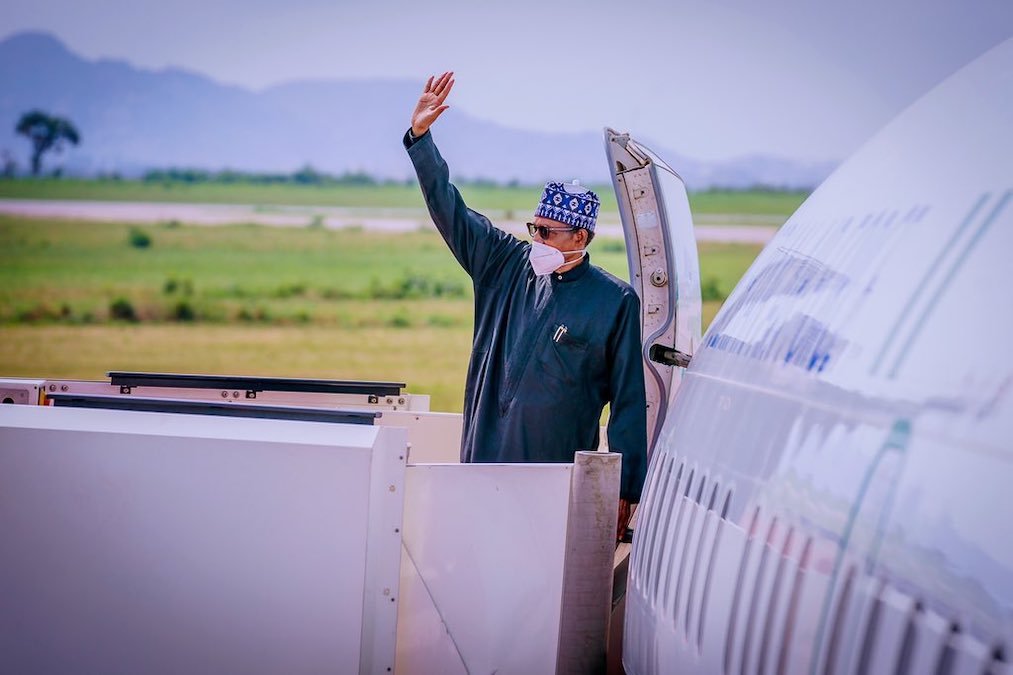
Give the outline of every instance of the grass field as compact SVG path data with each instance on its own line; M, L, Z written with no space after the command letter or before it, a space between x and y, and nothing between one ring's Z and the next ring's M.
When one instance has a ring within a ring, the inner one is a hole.
M0 326L0 376L82 379L104 379L109 370L182 372L393 381L406 382L410 393L430 394L432 410L461 412L463 405L463 387L471 341L471 330L460 327L426 327L410 331L385 328L341 329L325 326L122 324L78 326L54 325Z
M0 376L102 378L109 369L404 380L414 392L432 394L434 409L460 410L472 328L472 292L470 282L434 230L395 234L313 228L167 226L139 227L128 224L19 219L0 216ZM704 282L727 294L758 253L758 246L701 245L701 271ZM623 278L627 275L623 241L600 238L591 247L593 261ZM705 304L705 323L711 319L721 302L714 300Z
M171 182L167 183L115 180L39 179L0 179L0 198L217 203L273 206L279 205L330 206L357 208L405 208L425 210L419 188L413 184L352 185L234 184ZM738 214L788 216L803 202L808 193L792 191L758 191L712 191L692 193L689 201L695 214ZM512 187L474 184L461 186L462 193L470 206L480 211L528 213L533 209L540 195L540 188L531 186ZM596 190L601 198L603 211L615 212L617 207L611 186L598 186Z

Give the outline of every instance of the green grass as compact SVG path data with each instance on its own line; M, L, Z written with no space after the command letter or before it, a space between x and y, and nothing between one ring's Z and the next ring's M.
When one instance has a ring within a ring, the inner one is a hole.
M10 320L10 308L32 302L101 304L125 296L139 304L160 303L188 296L195 302L218 306L264 304L272 308L304 309L301 305L309 304L325 309L344 299L369 299L371 288L391 286L412 275L467 289L469 282L435 233L376 234L358 230L293 229L251 225L222 227L172 227L47 220L20 221L0 216L0 320ZM148 247L131 246L130 239L137 232L146 232L152 240ZM166 293L174 281L177 289Z
M779 216L785 219L797 210L810 193L806 191L748 190L742 191L720 190L689 193L690 208L695 215L706 214L746 214L756 216Z
M218 227L184 226L149 226L57 220L27 220L0 215L0 322L21 322L48 319L99 321L108 318L108 305L121 297L131 302L141 320L167 320L181 301L194 307L197 320L336 323L342 325L384 325L405 312L415 315L410 322L429 321L440 326L460 322L470 307L471 283L433 229L395 234L315 228L283 228L254 225ZM702 279L715 282L726 296L759 250L750 245L702 245ZM624 279L629 275L622 240L601 238L590 248L594 262Z
M407 380L415 392L432 394L434 409L460 410L473 321L471 284L435 230L390 234L363 231L259 226L140 226L128 224L22 219L0 215L0 376L69 377L101 378L106 371L116 369ZM701 277L728 293L759 251L755 245L701 245ZM622 278L628 277L622 241L602 237L591 246L592 260ZM111 320L111 306L128 304L136 322ZM721 302L705 302L705 323L713 317ZM139 233L146 234L151 243L141 247Z
M431 410L459 412L463 409L463 389L471 340L470 330L459 328L426 328L409 332L374 328L349 330L313 325L304 326L135 324L79 326L57 325L0 326L0 376L63 379L105 379L109 370L203 373L391 381L406 382L410 393L431 395Z
M414 185L390 184L367 186L354 185L230 184L169 182L165 183L118 180L44 179L0 179L0 198L33 199L215 203L273 206L283 205L425 210L419 187ZM808 194L806 192L756 191L709 191L690 194L690 204L695 214L739 214L787 216L794 212ZM533 210L540 195L540 187L520 186L515 187L465 184L460 188L469 206L480 211L528 213ZM604 212L615 212L617 208L612 186L596 186Z

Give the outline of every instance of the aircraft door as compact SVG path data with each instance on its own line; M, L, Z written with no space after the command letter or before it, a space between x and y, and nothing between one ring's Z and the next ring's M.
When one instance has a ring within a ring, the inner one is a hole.
M683 180L653 152L625 134L606 128L604 132L605 149L624 232L631 282L641 301L641 320L647 404L648 454L652 453L666 416L668 406L677 390L683 374L700 342L701 332L701 302L698 256L687 192Z

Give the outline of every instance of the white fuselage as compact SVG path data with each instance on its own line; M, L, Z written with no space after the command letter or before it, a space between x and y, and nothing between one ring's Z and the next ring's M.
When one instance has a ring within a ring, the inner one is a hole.
M630 673L1009 673L1005 660L1013 646L1013 546L1007 525L1013 518L1013 301L1013 39L996 48L936 88L886 127L825 182L785 225L743 278L708 331L670 406L651 464L631 561L623 661Z

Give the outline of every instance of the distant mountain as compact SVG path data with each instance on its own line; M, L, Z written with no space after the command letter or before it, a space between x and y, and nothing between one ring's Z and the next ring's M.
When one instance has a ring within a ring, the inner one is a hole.
M335 173L362 170L381 177L403 178L413 173L400 142L419 91L418 82L389 80L297 81L258 92L216 82L208 77L178 69L144 70L118 60L89 61L75 55L50 34L22 33L0 42L0 148L13 152L23 167L27 166L27 141L13 133L19 115L35 107L70 118L82 134L82 144L48 165L61 164L70 173L120 172L130 176L149 168L181 167L289 172L307 164ZM532 182L546 179L580 177L586 181L608 180L600 135L592 131L577 133L541 133L509 128L456 111L441 121L435 133L456 177ZM806 164L775 157L752 157L718 163L699 162L655 146L695 189L712 186L742 187L759 184L795 187L814 187L833 169L832 163Z

